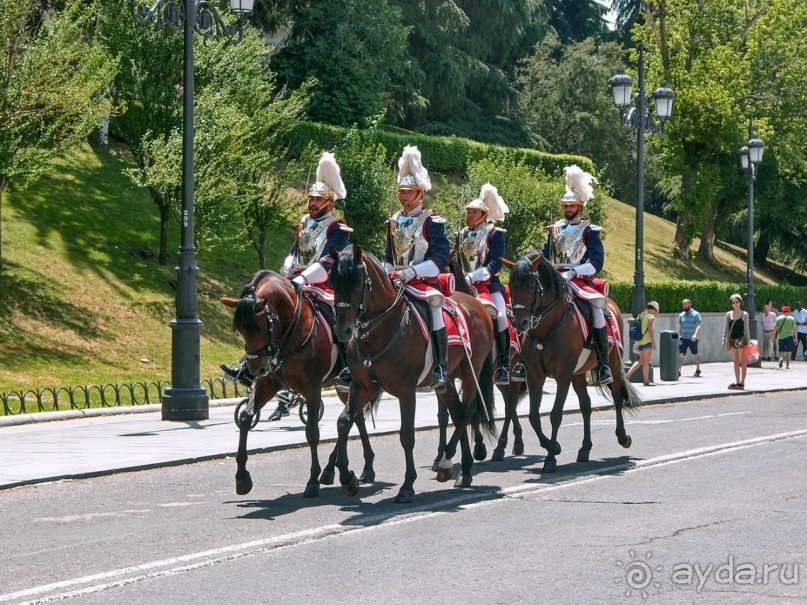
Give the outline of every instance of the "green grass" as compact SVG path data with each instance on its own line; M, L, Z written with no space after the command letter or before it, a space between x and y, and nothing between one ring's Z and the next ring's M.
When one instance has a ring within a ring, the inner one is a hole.
M51 387L144 381L171 381L171 331L167 324L174 318L175 256L180 241L177 227L171 225L168 266L157 264L159 223L157 209L144 190L136 189L121 172L128 164L121 153L97 153L85 146L55 163L51 172L27 191L6 193L2 207L3 267L0 288L0 393ZM231 330L232 312L216 301L220 294L237 295L250 275L257 269L257 257L252 250L201 250L198 256L199 317L204 324L201 344L202 378L219 377L218 362L235 360L243 353L240 338ZM745 261L726 252L717 251L719 267L683 264L672 259L673 224L648 214L645 221L646 280L650 282L674 279L712 279L742 284L745 279ZM611 280L633 281L634 208L613 200L609 205L609 218L606 227L607 270ZM280 242L270 253L270 267L278 267L287 252L292 232L291 225ZM760 284L774 281L763 271L756 273Z

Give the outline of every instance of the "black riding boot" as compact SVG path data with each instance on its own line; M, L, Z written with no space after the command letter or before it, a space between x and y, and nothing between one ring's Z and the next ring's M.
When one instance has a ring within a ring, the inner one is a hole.
M443 394L446 392L448 379L447 370L447 354L448 350L447 337L447 333L445 328L432 331L432 339L434 366L431 377L430 387L433 388L436 394Z
M597 370L597 379L599 384L604 386L613 382L613 377L608 362L608 343L606 326L601 328L594 328L594 335L593 342L599 362Z
M289 411L294 405L295 401L295 393L292 391L284 389L277 393L278 404L276 408L267 419L267 421L276 421L281 419L281 417L289 415Z
M334 378L335 389L340 392L348 392L349 390L351 379L352 379L349 368L347 364L347 359L346 344L341 342L337 342L337 346L339 350L339 355L344 365L341 371Z
M510 361L510 337L509 328L506 328L496 333L496 344L498 355L497 367L494 374L494 383L497 385L507 385L510 381L509 369Z
M219 366L224 373L224 378L233 382L238 382L247 388L251 388L254 382L254 377L249 373L246 362L241 361L236 365L231 367L221 362Z

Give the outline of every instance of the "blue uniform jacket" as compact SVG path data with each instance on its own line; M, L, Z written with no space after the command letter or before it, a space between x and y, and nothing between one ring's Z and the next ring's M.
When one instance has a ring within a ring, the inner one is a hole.
M450 243L446 232L445 223L443 219L433 220L440 217L436 215L431 215L424 222L423 227L423 231L425 238L428 242L428 249L423 260L432 260L436 265L441 273L446 272L450 258ZM384 261L394 265L394 250L389 227L389 222L387 222L388 228L384 257Z

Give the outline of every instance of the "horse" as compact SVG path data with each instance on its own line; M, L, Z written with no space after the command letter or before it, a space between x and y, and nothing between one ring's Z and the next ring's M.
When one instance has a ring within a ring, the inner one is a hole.
M431 365L429 331L413 305L389 276L383 264L368 251L357 245L345 247L338 255L330 273L329 282L335 293L336 322L335 333L342 342L352 342L347 361L352 375L347 405L338 421L337 465L344 494L351 496L357 493L358 483L348 464L346 437L354 418L379 397L382 389L399 399L401 418L400 441L405 453L406 468L404 481L396 497L398 503L412 503L415 494L413 485L417 475L414 462L416 387L427 383ZM491 435L495 434L493 415L493 360L490 353L494 336L492 320L479 301L467 295L456 295L456 304L466 321L471 353L463 346L448 346L448 390L437 398L448 408L456 430L447 444L437 477L440 482L452 477L452 458L459 440L462 452L462 469L454 487L468 487L472 484L471 469L473 460L466 430L470 424ZM461 399L453 383L457 377L462 382Z
M503 397L505 405L505 416L503 425L499 435L497 445L492 454L491 461L499 462L504 460L504 454L507 446L509 429L512 423L514 435L513 455L521 455L524 451L522 429L518 418L517 407L519 402L527 392L527 382L511 382L506 385L496 385ZM433 463L432 470L436 472L443 457L447 441L447 430L449 418L448 410L442 405L438 403L438 416L439 438L437 455ZM448 265L449 271L454 277L457 292L461 292L469 296L476 297L476 293L467 282L460 263L454 254ZM475 460L482 461L488 456L483 434L479 430L475 430L473 455ZM510 359L510 370L520 361L519 354L512 351ZM485 304L485 308L488 312L490 308Z
M256 377L249 402L241 412L237 422L240 434L237 455L236 491L239 496L250 492L253 485L250 473L246 470L247 454L247 435L253 423L253 417L281 388L288 388L301 394L307 407L306 437L311 453L310 475L303 496L307 498L320 496L320 483L330 485L334 482L336 453L334 448L322 475L317 452L320 436L318 422L321 401L321 388L331 383L334 375L341 369L330 328L310 296L304 294L296 284L275 272L263 270L256 273L244 287L239 298L219 297L219 301L235 310L233 326L244 339L247 363L250 374ZM372 482L375 477L373 466L374 453L371 448L363 415L356 418L362 442L365 464L361 478L361 482Z
M515 262L504 263L511 268L509 285L516 329L527 335L522 350L522 360L526 367L530 404L529 420L547 454L541 472L554 472L561 449L557 436L562 420L563 407L571 384L578 396L584 427L584 438L577 457L577 462L587 462L592 448L590 429L591 401L587 391L586 373L597 364L596 352L584 348L585 339L570 287L554 266L539 253L531 253ZM625 430L623 411L633 412L642 404L638 393L625 376L622 359L620 326L623 320L618 306L612 299L607 299L606 317L610 319L614 342L609 347L609 363L614 379L609 389L595 384L599 392L613 401L616 413L616 435L618 443L628 449L633 441ZM544 382L548 376L555 377L557 390L550 418L552 428L551 437L547 438L542 432L539 412Z

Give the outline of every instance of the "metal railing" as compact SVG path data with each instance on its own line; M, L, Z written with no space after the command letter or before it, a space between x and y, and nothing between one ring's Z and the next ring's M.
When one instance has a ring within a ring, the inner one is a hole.
M3 415L16 415L32 413L111 407L144 405L162 402L163 393L170 385L169 381L142 382L64 387L52 387L14 391L0 393ZM203 379L200 385L206 389L211 399L218 399L246 396L246 387L221 378Z

